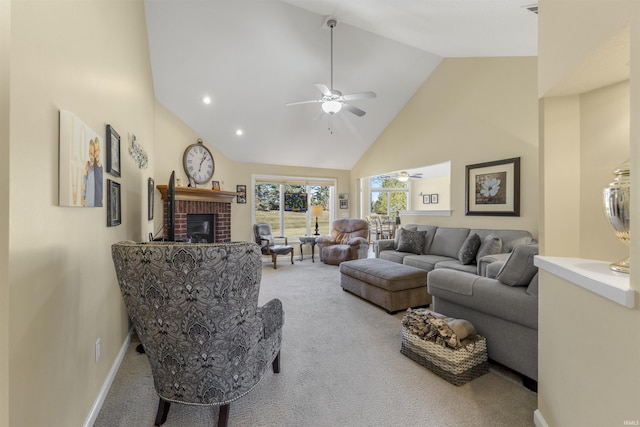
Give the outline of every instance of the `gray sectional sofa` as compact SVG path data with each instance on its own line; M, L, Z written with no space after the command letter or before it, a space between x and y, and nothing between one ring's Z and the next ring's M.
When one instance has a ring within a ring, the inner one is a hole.
M428 291L433 300L433 310L451 317L465 319L471 322L480 334L486 338L489 358L523 375L524 385L535 390L537 383L537 364L538 294L537 269L533 264L533 256L538 253L538 245L527 230L496 230L440 227L425 225L407 225L398 234L395 239L378 241L376 252L378 258L427 270ZM420 231L424 237L420 246Z

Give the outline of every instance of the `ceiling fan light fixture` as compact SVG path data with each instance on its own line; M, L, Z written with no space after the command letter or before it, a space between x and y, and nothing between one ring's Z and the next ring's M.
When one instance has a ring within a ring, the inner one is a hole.
M334 114L340 111L342 107L342 105L340 102L333 100L329 101L326 101L322 104L322 108L325 112L330 114Z
M402 182L405 182L409 180L409 175L405 172L403 172L398 175L398 180Z

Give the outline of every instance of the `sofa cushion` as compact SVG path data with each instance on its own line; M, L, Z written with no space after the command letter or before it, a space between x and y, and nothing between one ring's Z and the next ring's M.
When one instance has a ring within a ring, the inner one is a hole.
M460 262L457 259L449 257L434 255L409 255L404 257L402 264L422 269L428 272L434 269L436 264L443 261L453 261Z
M458 260L447 260L445 261L441 261L435 264L436 269L442 268L451 269L455 270L468 272L476 275L477 270L477 266L473 264L467 265L463 264Z
M414 231L402 228L400 230L400 236L398 240L398 244L397 251L404 252L410 252L416 254L422 254L425 242L425 238L427 233L426 231Z
M458 259L462 264L466 265L470 264L476 260L476 255L481 244L482 243L479 236L475 233L468 236L465 240L463 244L460 248L458 252Z
M411 253L405 252L401 252L394 250L384 250L386 251L381 251L379 254L379 259L381 259L394 262L401 264L403 264L403 260L406 256L411 255L413 254Z
M538 271L536 266L534 266L534 256L538 254L538 245L520 245L515 248L495 278L502 283L511 286L528 286L531 281Z
M481 257L488 255L492 255L500 253L502 246L502 239L494 234L490 234L483 239L479 248L476 255L476 261L477 263Z
M429 251L429 255L438 255L458 259L458 252L469 234L469 228L454 228L438 227L433 238Z

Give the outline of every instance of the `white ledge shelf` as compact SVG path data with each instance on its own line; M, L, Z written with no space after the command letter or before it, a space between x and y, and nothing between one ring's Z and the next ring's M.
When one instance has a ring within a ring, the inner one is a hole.
M612 271L609 268L609 262L576 258L555 257L543 256L535 256L534 264L538 267L561 278L571 282L576 285L626 307L630 308L634 308L635 304L635 292L630 286L629 275Z
M451 216L451 210L419 210L415 211L399 211L400 215L407 216Z

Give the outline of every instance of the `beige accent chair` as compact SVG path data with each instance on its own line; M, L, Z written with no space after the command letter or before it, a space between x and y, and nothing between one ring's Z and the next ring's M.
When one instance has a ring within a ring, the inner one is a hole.
M316 240L316 244L319 248L321 259L325 264L338 265L344 261L367 258L369 245L368 241L369 231L369 225L366 220L358 219L336 219L331 226L331 232L329 236L319 236Z

